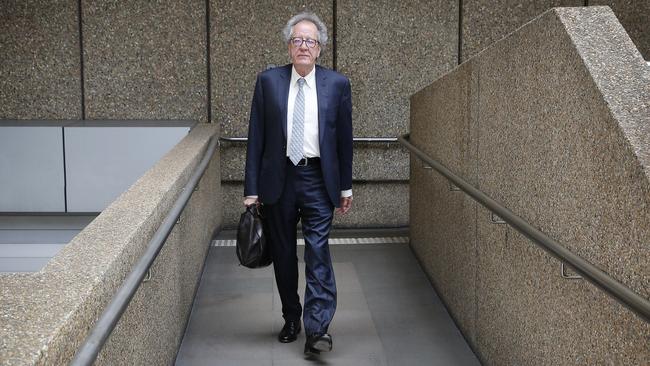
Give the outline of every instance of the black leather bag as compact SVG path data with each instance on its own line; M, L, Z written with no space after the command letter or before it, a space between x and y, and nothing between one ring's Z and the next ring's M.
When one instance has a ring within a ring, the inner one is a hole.
M263 218L260 209L257 205L254 204L247 207L245 212L241 214L237 233L236 252L241 265L250 268L259 268L269 266L272 262L270 251L270 242L268 237L265 233Z

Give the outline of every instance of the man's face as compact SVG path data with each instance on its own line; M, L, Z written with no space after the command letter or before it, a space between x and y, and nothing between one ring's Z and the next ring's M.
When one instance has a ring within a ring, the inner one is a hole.
M314 48L309 48L306 42L304 42L298 47L294 46L290 40L288 47L290 57L292 62L297 68L300 67L310 70L315 65L316 61L320 54L320 46L318 43ZM318 35L318 31L316 27L312 22L306 21L302 21L293 26L291 38L299 38L304 39L319 40Z

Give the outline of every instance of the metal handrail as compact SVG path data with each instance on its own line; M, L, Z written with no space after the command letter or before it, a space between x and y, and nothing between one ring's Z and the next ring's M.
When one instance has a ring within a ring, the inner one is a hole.
M78 351L70 365L90 365L94 362L112 331L126 309L167 239L205 171L218 143L218 139L211 137L203 157L179 196L148 244L144 253L113 297L110 303L106 308Z
M575 254L559 243L534 227L530 224L455 174L440 163L427 156L424 152L409 142L409 133L398 138L400 143L414 153L422 160L429 165L479 203L497 215L507 223L552 255L570 265L587 280L619 302L640 316L645 322L650 322L650 301L641 296L597 267L581 257Z
M380 143L397 143L399 138L393 137L354 137L352 142L357 142ZM220 137L220 140L228 142L246 142L248 141L247 137Z

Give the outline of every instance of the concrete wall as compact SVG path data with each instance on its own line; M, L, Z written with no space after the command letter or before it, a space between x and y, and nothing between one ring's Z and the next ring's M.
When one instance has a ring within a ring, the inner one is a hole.
M54 0L50 1L34 0L7 0L0 2L0 50L2 54L0 58L0 119L78 119L82 117L81 99L80 52L78 10L78 2L74 0Z
M648 246L650 239L650 130L650 69L609 7L553 9L492 46L412 97L411 142L526 220L646 298L650 297L647 285L650 278ZM450 191L448 182L413 158L411 162L411 245L471 345L485 365L613 364L642 365L650 360L650 325L585 280L565 280L560 274L560 262L507 225L494 223L489 211L457 191Z
M504 37L545 11L553 7L568 6L580 6L584 4L585 0L463 0L462 14L461 62L469 59L493 43Z
M0 361L10 365L57 365L68 364L89 330L141 255L203 155L210 137L216 133L216 126L203 125L195 128L189 135L94 220L54 257L43 270L30 274L7 274L0 277L0 317L3 321L0 330ZM99 356L97 365L172 364L181 341L205 258L213 232L220 226L221 218L219 171L219 155L215 153L198 186L152 267L152 279L142 284Z
M630 0L588 0L588 5L605 5L610 6L640 52L646 60L650 60L650 2L646 1Z
M207 37L204 0L178 1L170 0L148 1L144 2L135 0L121 1L114 0L98 1L82 0L84 78L85 84L85 110L87 119L181 119L208 122L207 53Z

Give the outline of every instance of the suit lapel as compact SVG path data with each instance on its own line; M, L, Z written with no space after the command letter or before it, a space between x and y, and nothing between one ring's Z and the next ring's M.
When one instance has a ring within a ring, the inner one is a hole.
M317 92L318 114L319 142L322 146L322 141L323 141L326 122L324 119L326 115L326 107L328 103L327 77L325 73L320 67L316 66L316 76L315 74Z
M280 83L279 89L280 103L281 103L280 108L281 123L284 135L285 141L287 140L287 126L288 122L287 109L289 89L289 86L291 78L291 71L292 65L290 64L285 66L280 75L282 79Z

